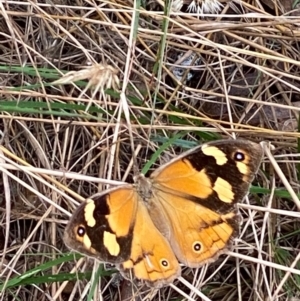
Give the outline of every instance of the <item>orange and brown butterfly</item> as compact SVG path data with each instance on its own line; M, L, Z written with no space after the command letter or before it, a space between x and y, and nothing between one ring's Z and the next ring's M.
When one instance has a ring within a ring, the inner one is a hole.
M67 246L74 250L97 259L102 262L115 263L124 276L128 278L132 274L138 279L145 281L149 286L160 287L170 284L175 279L181 275L180 263L186 266L194 268L213 261L221 254L226 252L238 231L238 219L236 209L236 203L241 201L248 192L249 187L259 167L263 153L259 144L244 140L221 140L201 145L182 154L155 170L148 179L143 174L137 177L135 184L128 184L97 194L90 198L77 209L66 227L64 239Z

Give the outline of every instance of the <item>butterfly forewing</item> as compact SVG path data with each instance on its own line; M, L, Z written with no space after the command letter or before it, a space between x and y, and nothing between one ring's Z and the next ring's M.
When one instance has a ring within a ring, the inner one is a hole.
M103 262L118 263L122 263L130 258L133 235L133 231L135 223L138 202L137 201L137 195L130 184L121 188L109 190L105 193L95 195L89 199L76 210L68 224L65 233L64 239L67 246L79 252L89 256L94 257Z
M156 225L164 233L169 233L168 238L179 261L190 267L198 267L205 263L213 261L216 257L227 250L238 229L238 221L235 204L243 199L247 193L251 182L257 170L262 157L262 148L257 144L246 141L220 141L203 145L175 159L165 166L157 170L151 177L154 189L155 199L151 204L149 211Z

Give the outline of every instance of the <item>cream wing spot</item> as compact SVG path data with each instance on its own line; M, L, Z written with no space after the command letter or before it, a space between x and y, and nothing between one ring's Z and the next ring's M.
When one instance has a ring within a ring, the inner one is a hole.
M232 203L234 199L234 192L233 192L231 184L222 178L218 177L215 183L214 184L213 190L216 192L220 200L226 203Z
M112 233L105 231L104 230L103 241L104 245L110 254L110 255L114 256L118 256L120 252L120 246L117 241L116 239L116 235L115 235Z
M205 155L214 157L216 161L217 165L222 166L227 163L228 159L226 154L221 150L218 148L214 146L211 146L206 144L201 147L202 151Z
M227 223L229 221L227 220L233 219L236 215L236 213L235 212L231 212L220 216L222 220L223 221Z
M90 249L92 244L91 241L87 235L85 234L82 239L82 242L85 248L88 250Z
M96 225L96 221L93 214L94 214L95 206L96 208L94 201L92 200L88 200L87 204L85 205L84 212L84 217L86 222L89 227L94 227Z
M245 163L241 162L236 162L236 165L238 169L241 174L245 175L249 174L249 170L247 165Z
M95 249L90 245L92 245L91 241L87 235L84 235L82 242L82 243L84 246L90 253L95 254L97 253Z

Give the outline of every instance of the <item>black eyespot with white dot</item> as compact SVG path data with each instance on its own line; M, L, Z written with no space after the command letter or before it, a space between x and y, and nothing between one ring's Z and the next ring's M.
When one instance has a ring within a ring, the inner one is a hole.
M169 267L169 261L166 259L161 259L160 262L161 266L165 268Z
M245 154L243 152L239 151L237 151L234 155L235 162L236 161L241 162L245 160Z
M196 253L200 253L202 249L202 245L201 242L197 241L193 243L193 251Z
M79 237L83 237L86 233L86 230L84 226L80 225L81 226L78 226L77 230L77 234Z

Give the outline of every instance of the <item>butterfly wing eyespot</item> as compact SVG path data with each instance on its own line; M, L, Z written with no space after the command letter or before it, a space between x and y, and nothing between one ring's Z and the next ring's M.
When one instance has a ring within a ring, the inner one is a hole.
M241 151L237 151L236 153L235 151L234 158L236 161L240 161L241 162L245 160L245 154Z
M164 268L168 268L170 265L168 260L164 258L163 257L160 261L161 266Z
M192 246L194 252L196 253L200 253L202 250L202 246L201 242L197 241L195 241Z
M77 233L78 237L82 237L80 238L84 237L85 233L86 234L85 226L83 225L79 225L76 230L76 235Z

